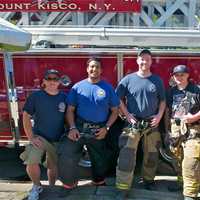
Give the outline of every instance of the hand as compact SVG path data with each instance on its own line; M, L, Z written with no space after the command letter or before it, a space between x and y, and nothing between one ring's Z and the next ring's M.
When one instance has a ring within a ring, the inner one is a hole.
M79 133L78 129L74 128L75 129L70 130L68 134L68 138L73 141L78 141L80 137L80 133Z
M153 115L152 118L151 123L151 127L157 127L159 125L161 118L161 117L158 113L157 115Z
M41 136L34 136L29 140L32 145L37 148L42 149L44 148L43 143L40 137Z
M101 127L95 135L96 136L95 139L100 140L105 138L107 133L107 131L105 127L102 127L102 129Z
M134 124L138 121L137 120L133 115L129 113L127 117L126 115L127 119L127 120L130 124Z
M190 113L188 113L188 114L183 116L182 119L184 122L188 124L188 123L192 123L196 121L196 118L194 117L195 116Z

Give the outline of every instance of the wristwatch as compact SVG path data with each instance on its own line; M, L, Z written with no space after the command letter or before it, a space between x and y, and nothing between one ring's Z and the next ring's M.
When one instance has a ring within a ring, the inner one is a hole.
M68 129L70 130L77 129L76 126L73 126Z
M106 130L109 131L110 130L110 126L106 125L105 126Z

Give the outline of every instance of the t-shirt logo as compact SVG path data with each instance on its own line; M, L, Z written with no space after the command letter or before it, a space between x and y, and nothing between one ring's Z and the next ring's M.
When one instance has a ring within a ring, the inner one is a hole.
M59 108L59 112L65 112L65 110L66 106L64 102L60 102L62 103L59 103L58 108Z
M149 91L154 92L156 91L156 88L154 84L150 84L149 87Z
M190 101L186 95L184 94L177 94L179 95L174 95L173 98L173 103L172 107L173 115L174 118L180 118L187 114L189 111L190 105Z
M105 91L102 89L98 89L97 92L97 96L100 97L105 97L106 95Z

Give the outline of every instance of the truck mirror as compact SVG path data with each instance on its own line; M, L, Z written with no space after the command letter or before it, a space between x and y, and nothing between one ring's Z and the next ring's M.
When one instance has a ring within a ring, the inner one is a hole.
M66 75L62 75L64 76L61 76L60 80L62 85L66 87L70 85L71 83L71 79Z

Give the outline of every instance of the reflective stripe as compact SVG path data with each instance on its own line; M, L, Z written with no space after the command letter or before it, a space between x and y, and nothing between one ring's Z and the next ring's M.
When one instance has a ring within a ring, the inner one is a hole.
M129 189L129 185L128 184L116 183L116 187L119 189L124 190L128 190Z

